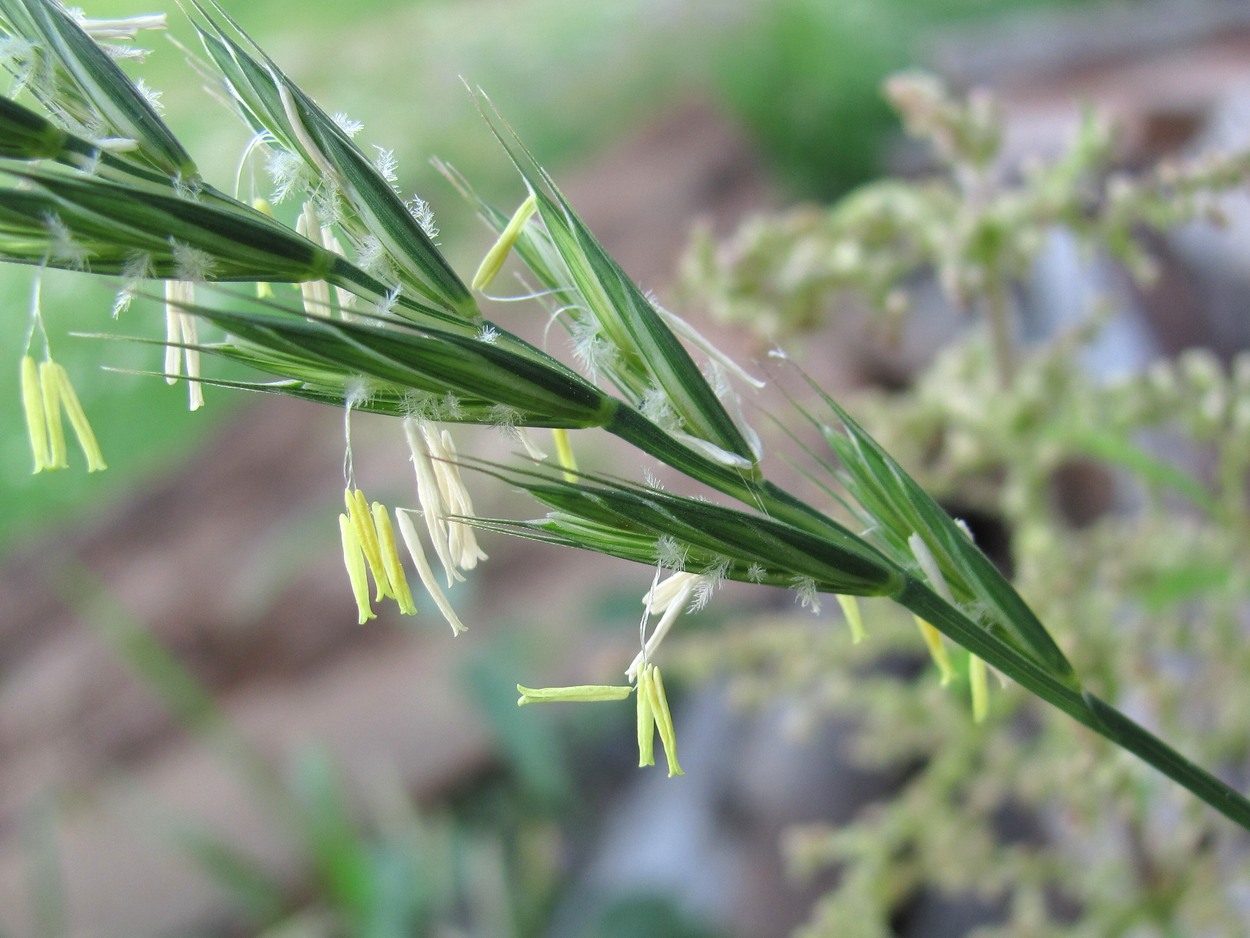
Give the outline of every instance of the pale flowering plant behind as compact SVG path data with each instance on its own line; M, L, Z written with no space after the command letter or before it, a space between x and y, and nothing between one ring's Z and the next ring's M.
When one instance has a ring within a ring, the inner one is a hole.
M48 267L115 279L118 293L112 314L122 316L136 295L159 295L165 302L165 336L137 339L164 347L161 376L186 383L192 410L203 404L202 388L217 385L300 398L338 408L345 422L345 505L338 521L346 578L363 624L387 601L415 615L411 570L456 634L465 629L445 591L488 559L477 535L498 532L615 556L649 570L637 652L618 684L519 689L519 703L635 701L640 765L653 765L658 734L670 775L681 774L675 730L661 674L662 641L684 613L705 606L725 579L790 590L808 608L836 596L856 642L866 635L856 596L886 596L911 611L942 683L967 687L971 720L987 712L989 668L1160 770L1242 827L1250 828L1250 802L1087 690L1044 626L972 540L838 404L812 384L818 409L798 411L829 444L820 496L844 505L854 529L766 479L759 439L744 419L738 396L760 382L632 282L593 236L551 178L482 94L475 96L487 124L521 177L526 194L514 212L488 205L450 166L443 171L495 233L497 240L468 284L438 249L430 204L398 188L393 155L354 142L360 125L322 110L212 1L186 5L202 46L197 67L253 132L246 157L267 169L274 184L268 199L245 202L212 186L157 112L149 92L120 68L138 32L164 27L163 15L92 22L50 0L0 0L0 57L11 78L0 106L0 259L33 270L27 346L15 351L35 472L68 466L64 423L69 422L92 471L104 468L108 440L97 441L43 325L38 284ZM392 507L367 499L351 455L351 415L359 411L392 416L412 452L418 504ZM519 257L533 290L570 337L572 365L485 319L477 303L509 256ZM720 502L578 469L572 431L607 432L638 450L639 468L654 458L722 497ZM537 520L489 519L476 516L465 471L521 489L547 512ZM508 465L486 464L458 452L449 427L464 423L502 427L526 450ZM219 380L200 367L204 356L245 364L257 375L251 380ZM294 225L278 220L270 203L296 207Z

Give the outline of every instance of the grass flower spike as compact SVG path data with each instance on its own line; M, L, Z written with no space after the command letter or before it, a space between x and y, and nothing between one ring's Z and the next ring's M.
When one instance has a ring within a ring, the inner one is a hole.
M417 508L390 510L364 498L349 467L338 531L360 623L376 617L372 604L393 598L404 614L416 613L393 529L403 541L427 592L457 635L464 627L444 592L487 557L476 539L485 530L603 554L659 571L647 596L639 654L627 670L634 687L519 688L521 702L636 699L640 763L652 764L658 734L672 775L681 775L671 714L654 653L683 610L701 607L725 579L792 591L814 612L825 595L837 595L855 642L864 636L856 596L887 598L912 613L945 683L957 674L946 643L966 649L974 719L985 718L987 666L1084 726L1134 754L1249 830L1250 801L1089 690L1033 607L913 477L829 395L806 377L816 405L790 404L829 445L819 454L796 432L793 440L815 460L820 504L839 503L851 517L846 522L766 478L761 447L728 380L749 388L759 382L628 278L516 133L480 94L482 115L521 177L526 199L509 215L490 207L451 169L447 174L492 228L496 240L467 287L437 244L429 204L400 194L391 151L353 142L361 127L324 111L211 0L186 0L215 87L248 126L253 154L273 171L271 201L302 205L299 221L288 224L261 203L243 202L211 186L151 102L105 47L159 21L144 19L106 26L77 18L52 0L0 0L0 33L17 100L0 97L0 262L120 278L116 313L150 283L165 282L167 333L138 340L166 348L165 375L189 379L192 409L205 382L400 419L415 469ZM63 421L72 427L92 472L105 468L100 449L63 367L29 356L21 365L21 399L36 473L67 464ZM483 317L477 297L514 253L569 335L568 362ZM444 425L455 422L515 430L555 429L557 459L487 463L459 455ZM466 465L525 494L541 517L479 518L461 474ZM577 468L563 431L576 429L633 448L614 476ZM649 460L661 462L696 496L642 484ZM200 373L201 354L250 370L250 375L219 380ZM217 340L201 340L197 321L212 323ZM441 576L432 570L423 541L433 546Z
M34 472L68 468L68 457L62 417L69 422L86 460L89 473L107 469L100 446L67 373L61 365L49 359L37 365L31 356L25 355L21 363L21 387L24 411L34 464Z

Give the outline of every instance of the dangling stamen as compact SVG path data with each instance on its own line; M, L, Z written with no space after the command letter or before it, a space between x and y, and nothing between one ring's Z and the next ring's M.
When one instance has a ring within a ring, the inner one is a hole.
M856 597L851 595L835 594L851 632L853 644L859 644L866 636L860 608Z
M426 556L416 529L411 520L411 512L400 508L396 516L401 536L412 558L424 587L452 629L454 636L468 630L451 605L439 584Z
M919 565L936 592L949 603L954 603L953 596L932 552L919 534L913 533L908 540L908 544ZM921 617L913 616L918 628L934 662L939 669L941 685L947 685L954 678L955 672L948 655L940 631Z
M446 574L448 587L463 579L451 557L445 520L445 508L430 454L419 421L410 417L404 419L404 428L416 473L418 498L430 538Z
M353 524L347 514L339 514L339 523L345 564L358 610L358 624L364 625L368 620L376 618L376 614L372 610L369 598L365 558Z
M479 292L487 288L499 273L527 221L534 215L537 209L536 197L532 193L518 208L484 258L471 282L471 289Z
M34 464L33 472L37 473L53 467L49 445L47 419L45 413L42 390L39 378L38 366L30 355L24 355L21 362L21 389L24 411Z
M641 630L645 636L646 621L650 614L661 614L661 618L625 673L631 681L636 680L641 670L654 654L699 587L705 575L678 571L662 582L655 582L643 599L645 606Z
M167 342L165 352L165 372L167 384L174 385L182 374L182 363L185 359L188 382L189 410L198 410L204 403L202 385L198 379L200 374L200 353L198 349L198 331L194 316L185 311L195 303L194 282L187 280L165 280Z
M463 570L473 570L478 562L489 558L478 545L473 527L446 516L473 517L475 513L470 495L463 481L456 460L458 454L450 433L446 429L441 430L427 420L421 423L422 435L427 445L439 490L441 504L446 508L445 519L447 532L449 553L456 566Z

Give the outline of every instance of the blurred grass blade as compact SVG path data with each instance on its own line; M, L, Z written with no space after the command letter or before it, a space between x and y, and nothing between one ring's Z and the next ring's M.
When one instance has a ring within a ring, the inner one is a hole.
M65 878L58 842L58 813L50 794L44 794L22 819L20 837L27 865L33 938L64 938L70 934L69 907Z
M236 904L244 911L253 926L268 924L278 919L287 905L286 890L265 871L260 863L248 856L227 840L207 830L201 830L175 822L174 839L181 852L187 856Z
M108 648L170 712L180 723L199 738L213 745L223 757L258 793L271 799L270 804L279 808L283 803L279 784L269 764L238 730L198 678L180 662L148 628L122 608L106 587L91 570L76 561L65 563L56 579L66 585L62 598L92 630Z
M1181 469L1162 460L1126 439L1092 431L1068 431L1065 427L1064 441L1086 455L1118 465L1131 471L1148 483L1177 491L1210 516L1217 517L1223 508L1198 479Z
M357 829L341 780L329 755L319 748L307 747L298 753L295 761L293 786L300 810L300 830L323 887L333 902L357 927L366 920L373 896L372 867L367 846Z

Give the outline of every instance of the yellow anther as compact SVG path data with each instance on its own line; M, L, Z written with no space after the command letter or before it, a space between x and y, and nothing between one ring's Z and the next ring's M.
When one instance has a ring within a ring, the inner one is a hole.
M70 382L68 374L62 366L51 361L48 365L54 370L57 380L60 403L68 419L86 459L89 472L104 471L107 466L95 435L88 421L79 399Z
M859 644L866 636L860 608L856 597L848 595L835 594L851 632L853 644Z
M988 713L988 697L987 666L985 662L975 655L970 655L969 664L969 675L973 721L979 723L984 721Z
M517 689L519 696L517 704L523 706L534 703L557 702L589 702L625 700L635 689L627 685L582 685L561 687L531 688L518 684Z
M487 253L474 276L471 286L474 291L480 291L488 287L502 268L525 224L533 215L537 208L536 198L532 193L516 211L494 244Z
M375 601L394 597L382 558L381 549L377 533L367 500L359 489L347 488L345 492L345 500L347 511L376 587Z
M660 672L654 665L648 664L639 670L636 687L625 685L586 685L562 687L530 688L518 684L518 707L534 703L610 701L623 700L636 691L637 735L640 767L655 765L654 741L657 730L664 747L669 769L669 777L684 774L677 760L675 735L671 716Z
M67 450L61 414L61 388L56 365L49 360L41 363L39 367L39 375L48 442L46 468L51 469L68 468Z
M565 481L573 483L578 482L576 459L571 446L567 430L560 428L554 428L552 432L556 448L558 462L562 470Z
M359 614L358 622L362 625L370 619L376 618L369 601L365 559L353 523L346 514L339 514L339 521L345 566L348 573Z
M914 616L915 621L928 649L932 659L940 671L940 684L944 686L948 685L954 677L955 673L951 663L940 632L934 626L918 616Z
M64 368L50 359L37 366L30 356L23 356L21 370L22 397L36 471L68 468L67 449L61 413L68 419L86 459L89 473L108 468L97 440Z
M25 355L21 362L21 392L27 427L34 463L33 472L37 473L50 467L50 462L46 418L38 367L31 356Z
M651 666L645 665L638 671L637 684L637 737L639 753L639 767L651 766L655 765L654 754L654 744L655 722L651 691Z
M388 511L380 502L374 502L372 506L372 515L379 542L382 561L396 601L402 613L408 615L417 615L417 609L410 590L408 586L396 545L393 529Z
M668 765L668 776L684 775L677 758L675 732L660 671L655 665L649 665L650 677L647 688L650 699L651 711L663 745Z

